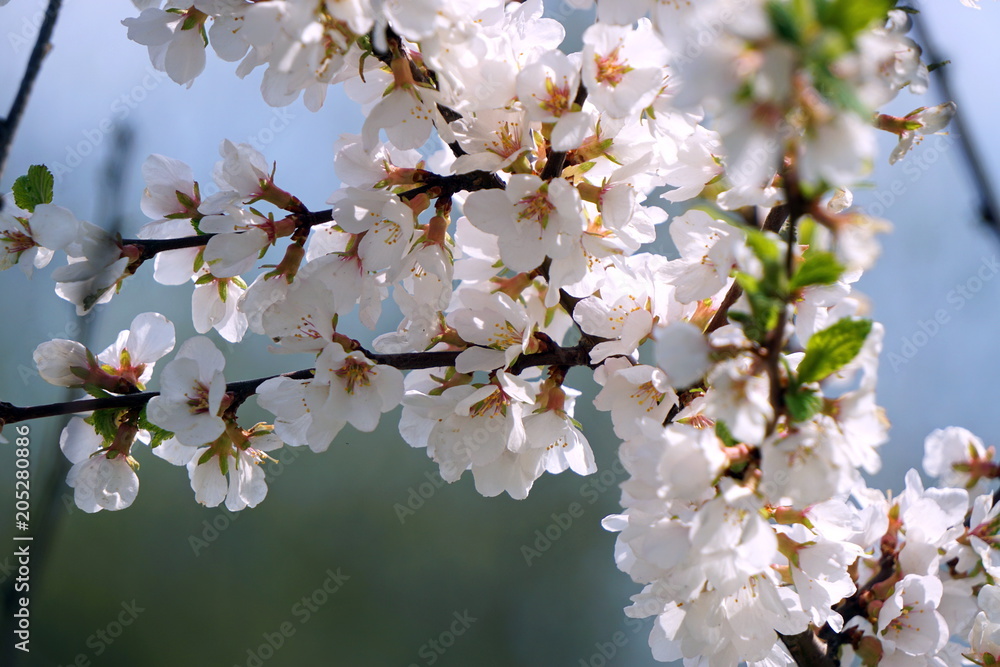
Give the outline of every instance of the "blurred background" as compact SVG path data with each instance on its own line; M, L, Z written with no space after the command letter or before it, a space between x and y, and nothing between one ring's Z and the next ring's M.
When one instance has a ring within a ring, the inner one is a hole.
M616 443L606 414L580 408L578 412L602 471L589 479L567 474L540 478L526 501L478 496L468 475L455 485L443 484L423 451L411 449L397 436L391 413L373 435L345 429L325 455L287 447L268 468L269 497L255 509L236 514L195 504L185 471L139 450L141 493L128 511L87 515L74 507L57 441L62 420L31 422L33 527L51 527L32 547L31 652L12 664L31 666L72 665L482 665L652 665L646 640L650 623L626 620L621 611L639 588L613 566L614 536L600 529L601 518L616 511L621 470L614 465ZM0 186L5 193L30 164L45 163L58 173L54 202L104 227L120 212L123 236L132 236L146 220L139 210L142 160L153 152L184 160L206 185L222 138L252 143L277 165L277 180L315 210L337 189L332 148L340 133L360 131L361 112L335 88L318 114L299 103L273 110L260 100L258 75L239 81L232 65L209 55L206 72L187 90L151 67L145 48L128 41L120 19L137 14L127 0L92 3L67 0ZM906 469L920 466L923 437L938 426L965 425L992 446L1000 442L1000 425L994 415L1000 322L1000 280L994 280L998 233L983 224L981 199L954 129L949 136L929 137L897 166L878 160L869 189L856 192L856 204L895 223L879 263L859 284L887 331L879 398L894 426L875 485L899 490ZM66 400L64 393L39 379L30 360L34 347L51 338L78 339L87 328L92 349L102 350L138 313L156 309L175 322L179 342L193 335L188 288L163 288L142 270L113 302L82 321L54 294L48 275L60 259L28 281L18 269L0 275L0 399L24 406ZM987 1L978 13L952 0L925 3L925 23L946 59L959 107L991 180L1000 185L1000 138L991 135L1000 90L992 68L1000 59L1000 5ZM15 0L0 11L0 110L9 109L45 9L45 0ZM230 347L213 334L227 356L227 380L245 379L310 366L309 358L270 355L259 336ZM0 586L17 574L13 550L13 451L0 446ZM904 92L888 112L900 114L945 100L937 87L921 99ZM575 49L587 14L556 10L568 24L567 50ZM125 126L133 138L109 184L106 169ZM583 390L582 407L596 388L585 372L575 372L568 383ZM372 335L358 325L346 333L366 340ZM52 498L51 513L42 520L43 496ZM245 423L267 415L245 408ZM50 495L44 487L51 474L60 476ZM885 136L881 155L888 156L894 137Z

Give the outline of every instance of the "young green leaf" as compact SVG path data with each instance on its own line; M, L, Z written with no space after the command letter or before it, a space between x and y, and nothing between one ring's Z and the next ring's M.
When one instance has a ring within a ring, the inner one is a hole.
M106 445L110 445L114 440L118 432L118 418L121 410L116 408L95 410L90 417L85 418L86 422L93 426L96 433L104 439Z
M793 421L800 422L806 421L813 417L822 408L823 402L822 397L817 394L814 390L797 387L788 391L785 395L785 404L789 415Z
M884 21L890 9L893 9L896 4L895 0L833 0L833 2L826 3L820 16L821 21L837 29L852 40L856 35L876 21Z
M47 204L52 202L54 180L53 176L47 167L43 165L32 165L26 174L16 179L12 188L15 204L20 208L33 213L35 208L38 204Z
M862 347L872 327L872 320L859 320L841 319L833 325L816 333L810 338L805 351L805 355L798 367L798 382L803 383L820 381L840 369L854 359Z
M791 279L790 289L794 291L812 285L827 285L835 283L845 269L836 259L832 253L824 252L816 252L806 256L805 260Z
M720 420L715 422L715 432L717 436L723 443L726 447L736 447L739 443L732 434L724 422Z
M156 425L149 422L146 416L145 406L139 416L138 423L139 428L143 429L149 432L151 437L150 447L152 448L157 446L174 435L173 432L163 429Z

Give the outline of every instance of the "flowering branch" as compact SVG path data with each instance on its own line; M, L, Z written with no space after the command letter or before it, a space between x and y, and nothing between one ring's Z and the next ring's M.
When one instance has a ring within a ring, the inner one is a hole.
M705 333L711 333L728 323L728 311L739 299L743 292L738 283L734 282L730 289L725 296L718 309L705 329ZM788 218L789 214L788 204L780 204L771 208L760 228L762 231L777 232Z
M486 189L504 189L504 184L495 173L480 171L444 176L424 171L419 171L414 173L414 180L419 186L399 194L400 198L408 200L420 194L428 193L434 197L448 197L463 191L474 191ZM169 239L121 239L121 246L134 246L139 249L138 263L143 262L162 252L204 246L217 234L206 234ZM295 224L297 230L309 229L313 226L333 221L333 209L292 213L289 217Z
M312 369L227 384L225 355L204 335L182 341L149 393L155 363L175 349L175 325L159 313L143 313L100 354L64 338L41 343L32 354L40 376L53 385L88 391L96 399L29 407L0 403L0 424L90 410L91 417L71 420L60 439L76 504L87 512L128 508L139 491L132 446L143 433L160 457L187 468L197 502L236 511L264 500L264 453L288 445L325 451L346 426L368 433L400 405L400 438L426 451L449 483L470 472L481 495L524 498L543 472L593 474L598 464L574 414L579 392L566 384L567 368L586 365L602 387L593 407L610 412L625 472L621 512L603 523L619 535L615 562L644 588L628 615L659 617L649 641L655 654L725 664L838 665L847 646L868 665L942 659L965 642L942 600L944 584L978 598L982 611L968 643L977 664L995 664L1000 652L981 638L1000 631L1000 587L983 587L979 572L1000 580L994 554L1000 508L984 488L997 474L993 450L958 428L928 437L925 469L951 488L926 493L915 470L899 496L866 491L860 473L875 470L888 433L874 394L884 328L860 316L853 284L877 257L879 222L852 211L850 188L867 180L877 128L900 136L891 163L948 123L956 108L951 102L897 117L879 112L901 91L925 89L928 69L893 1L753 0L754 26L720 24L717 36L690 53L695 26L718 17L728 2L659 3L646 21L646 3L602 3L577 55L559 50L565 32L537 2L472 15L462 3L434 2L434 18L401 3L343 3L335 9L302 0L297 11L275 12L270 3L227 3L175 11L149 7L124 25L174 81L187 84L202 70L206 44L288 85L261 89L270 104L304 93L309 109L322 104L326 85L358 78L358 99L370 100L361 134L341 136L334 161L345 185L330 198L333 209L314 212L274 181L276 166L249 145L223 141L213 177L219 192L203 200L190 165L156 154L144 163L143 236L198 235L162 240L120 239L53 203L52 172L36 164L13 187L20 214L0 218L0 267L43 268L59 250L69 263L53 272L57 293L84 312L109 299L140 264L164 251L188 249L158 258L157 280L170 285L191 281L194 330L238 342L250 331L278 342L281 351L315 355ZM353 311L374 331L390 294L399 309L399 323L372 342L375 354L336 330ZM650 251L669 215L650 198L658 190L672 203L701 201L668 223L677 258ZM454 152L453 175L431 173L421 156L435 132ZM238 424L238 409L251 396L275 418L245 430ZM289 241L276 267L258 263L279 238ZM218 29L276 22L277 31ZM271 267L248 286L240 274ZM251 205L262 200L282 213L264 214ZM792 328L802 350L788 349Z
M0 401L0 425L4 425L55 416L75 414L111 408L120 409L144 406L151 398L158 396L160 392L136 392L122 395L22 407ZM510 372L515 375L530 367L555 366L591 366L589 355L593 343L584 342L572 347L551 346L554 349L520 356L510 367ZM356 349L377 364L390 366L399 370L411 370L446 367L453 367L460 351L435 351L387 354L372 353L357 345ZM315 369L303 369L294 372L229 383L226 386L226 392L235 395L234 401L240 402L256 392L257 388L266 381L278 377L293 379L307 379L313 376Z

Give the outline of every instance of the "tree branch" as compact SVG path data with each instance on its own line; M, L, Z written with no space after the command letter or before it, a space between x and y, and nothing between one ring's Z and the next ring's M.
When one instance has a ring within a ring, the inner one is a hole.
M29 58L25 71L15 98L7 115L0 123L0 176L2 176L13 139L23 115L35 81L40 71L42 62L51 47L50 40L61 5L61 0L50 0L34 46Z
M36 419L113 408L130 408L143 406L160 392L139 392L131 394L23 407L0 401L0 426ZM520 356L510 367L509 371L515 375L530 367L543 366L591 366L590 353L593 343L582 342L574 347L556 347L552 350ZM460 351L437 351L391 354L376 354L359 347L362 353L372 361L378 364L391 366L401 370L411 370L454 366ZM240 401L253 394L262 383L275 377L287 377L293 379L307 379L313 377L313 369L304 369L295 372L229 383L226 387L227 393L233 393Z
M742 295L742 288L734 282L711 320L705 329L705 333L711 333L728 323L728 311ZM771 208L760 229L764 231L778 232L789 215L789 209L787 204L781 204Z
M495 173L483 171L474 171L466 173L442 176L431 172L424 172L420 175L417 187L397 195L403 199L411 199L419 194L432 193L434 197L451 196L462 191L473 191L487 189L504 189L505 185ZM165 251L205 246L217 234L202 234L170 239L122 239L120 244L134 246L140 249L139 261L144 262ZM295 218L299 229L334 221L332 208L320 211L290 214L289 218Z
M564 168L567 157L567 152L551 152L548 156L544 167L540 177L543 181L549 181L561 175ZM582 107L587 98L588 92L582 81L579 85L573 105Z
M827 655L827 646L815 633L812 628L795 635L786 635L778 633L779 637L788 650L797 665L812 667L839 667L840 661Z

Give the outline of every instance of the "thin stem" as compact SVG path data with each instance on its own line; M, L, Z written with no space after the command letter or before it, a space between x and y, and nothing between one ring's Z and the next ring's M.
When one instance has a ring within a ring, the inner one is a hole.
M972 185L979 198L979 213L983 220L995 233L1000 234L1000 204L991 184L989 176L971 129L968 124L966 115L960 112L952 118L951 123L957 137L972 179ZM926 15L920 13L913 16L913 24L923 48L926 61L930 63L941 63L945 62L931 37ZM934 70L935 78L940 88L944 99L958 102L950 80L951 67L946 65Z
M143 406L160 392L140 392L131 394L24 407L19 407L6 402L0 402L0 424L11 424L36 419L113 408L117 409ZM591 366L590 353L593 343L584 341L573 347L556 347L552 350L520 356L510 367L510 372L516 375L526 368L540 366ZM378 354L359 348L362 353L375 363L394 367L401 370L411 370L454 366L460 351L437 351L391 354ZM235 382L227 384L226 390L240 400L255 393L262 383L275 377L287 377L293 379L307 379L313 376L313 369L304 369L295 372Z
M561 176L567 157L567 152L551 152L548 157L540 177L543 181L548 181ZM574 102L574 106L582 106L586 100L588 92L584 84L580 82Z
M812 667L839 667L839 660L830 656L827 651L827 646L815 633L812 628L795 635L777 634L786 647L797 665Z
M427 171L419 185L399 195L401 199L411 199L419 194L433 193L435 197L450 196L462 191L473 191L487 189L504 189L505 185L494 172L474 171L469 173L442 176ZM205 246L216 234L203 234L171 239L122 239L121 244L134 246L140 249L140 262L147 261L160 252ZM296 220L297 229L308 229L315 225L331 222L334 218L332 209L294 214L288 216Z
M9 112L6 117L0 123L0 176L2 176L13 139L22 118L35 81L40 73L42 61L49 51L51 46L50 41L61 6L61 0L50 0L34 46L30 56L18 90Z
M728 311L742 295L742 288L734 282L712 319L706 327L705 333L711 333L728 323ZM760 228L763 231L778 232L789 215L789 208L787 204L781 204L772 208L768 213Z

